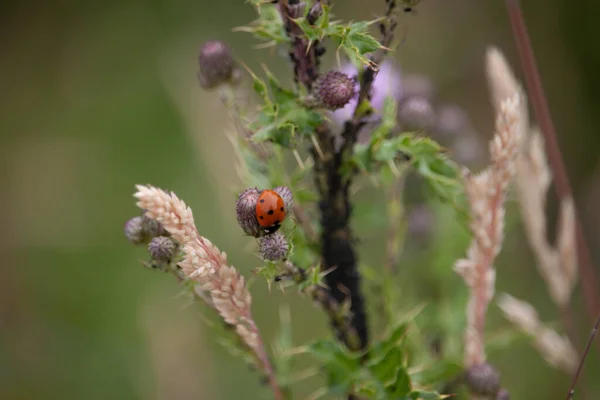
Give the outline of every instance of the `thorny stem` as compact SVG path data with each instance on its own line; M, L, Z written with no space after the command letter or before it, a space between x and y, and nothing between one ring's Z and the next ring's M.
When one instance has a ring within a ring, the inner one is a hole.
M338 331L342 331L347 332L351 342L358 343L358 336L351 324L352 321L326 287L316 284L305 287L302 291L310 295L314 301L320 304ZM304 283L308 278L305 270L297 266L287 259L284 264L287 273L276 278L276 280L282 280L290 277L296 284Z
M525 76L526 85L531 97L533 109L545 139L548 156L555 180L555 191L559 199L572 197L572 191L560 149L558 144L557 137L541 81L524 18L517 0L506 0L507 9ZM598 282L589 249L585 237L580 219L576 214L576 238L578 251L580 279L589 319L594 322L600 311L600 297L597 290Z
M316 128L315 137L315 145L311 150L315 161L314 172L314 180L321 199L320 203L321 219L321 248L323 261L322 268L331 271L325 278L331 296L339 308L350 299L350 324L340 325L337 320L330 314L330 321L337 337L351 349L364 349L368 341L366 314L364 308L364 301L360 292L360 279L357 268L357 263L350 226L351 205L349 199L349 188L352 180L342 177L341 171L342 163L353 148L350 144L350 152L337 151L334 144L334 137L326 123ZM297 1L287 0L280 0L278 5L288 35L292 41L292 49L290 57L294 65L294 73L296 80L309 90L318 74L318 52L319 44L315 43L310 46L302 30L293 20L297 7ZM359 127L354 127L353 140L346 143L354 144ZM352 332L356 332L359 341L354 340Z
M600 317L599 315L591 332L590 337L587 344L574 377L567 395L566 400L572 400L575 393L575 387L579 377L582 371L584 363L586 359L592 344L600 328Z

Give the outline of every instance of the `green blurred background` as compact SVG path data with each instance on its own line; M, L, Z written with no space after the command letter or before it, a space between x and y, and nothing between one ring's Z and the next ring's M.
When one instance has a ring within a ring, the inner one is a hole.
M231 31L255 18L253 8L241 0L201 1L167 0L65 1L5 1L0 7L0 236L0 399L251 399L269 396L254 374L218 346L196 308L188 304L171 278L140 268L138 261L146 256L142 249L132 247L122 235L123 222L138 213L133 201L134 183L148 183L175 191L194 209L199 230L217 244L246 277L257 264L252 241L241 235L234 216L235 190L240 188L232 148L224 132L228 125L226 111L215 96L200 89L195 76L198 47L206 40L216 38L229 42L238 56L254 69L263 61L288 78L286 60L270 50L254 50L255 41L248 35ZM595 259L599 261L598 243L600 176L597 167L599 143L597 116L600 112L600 24L600 3L574 3L564 0L528 0L523 5L560 141ZM500 46L517 70L518 64L503 1L451 0L424 0L415 15L404 16L400 26L407 39L395 56L405 72L425 74L432 79L439 97L465 107L484 140L491 135L494 120L485 82L483 59L487 45ZM493 358L515 399L563 399L570 377L549 367L527 343L520 343ZM277 332L281 304L291 305L295 343L328 333L323 314L291 292L285 298L258 281L253 287L254 315L268 343ZM506 251L514 255L498 265L498 289L533 302L545 321L558 319L518 228L507 239ZM383 12L384 1L334 1L337 17L369 19ZM579 290L573 299L574 316L582 339L589 328ZM319 384L314 380L296 387L297 398L306 398ZM587 381L599 372L598 352L591 354ZM361 245L361 257L378 251L372 238ZM491 316L501 322L496 309Z

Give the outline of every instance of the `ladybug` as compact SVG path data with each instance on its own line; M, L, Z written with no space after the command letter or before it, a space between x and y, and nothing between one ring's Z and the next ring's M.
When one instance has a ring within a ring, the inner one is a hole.
M258 198L256 208L255 215L258 223L266 233L270 234L276 232L280 227L286 215L286 211L284 201L278 193L272 190L263 190Z

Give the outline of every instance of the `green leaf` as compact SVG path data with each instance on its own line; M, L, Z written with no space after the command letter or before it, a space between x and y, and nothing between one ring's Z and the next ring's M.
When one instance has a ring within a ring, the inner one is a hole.
M463 371L463 367L461 363L448 360L437 360L432 366L418 372L411 374L411 378L421 386L427 386L449 381Z
M284 43L288 43L290 40L286 32L279 12L276 6L264 0L250 0L256 8L259 15L258 19L254 21L249 25L235 28L234 31L248 32L258 39L262 41L268 42L272 45Z
M326 372L328 387L331 393L342 395L350 391L355 379L361 368L359 355L350 353L347 349L337 342L332 339L323 339L312 343L308 348L308 352L321 361Z
M410 377L407 372L405 368L400 368L397 373L396 378L392 385L388 389L388 393L390 393L390 398L397 399L401 398L407 395L411 392L411 382Z
M254 88L264 102L256 120L250 124L250 130L254 132L251 140L258 142L270 141L284 147L291 148L297 134L305 136L312 134L322 122L322 116L318 113L307 108L299 102L296 93L283 87L274 76L265 68L267 77L266 82L250 72L254 80Z

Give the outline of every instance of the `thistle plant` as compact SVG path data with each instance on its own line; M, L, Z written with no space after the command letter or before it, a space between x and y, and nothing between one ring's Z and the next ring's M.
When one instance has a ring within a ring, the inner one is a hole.
M392 56L403 40L395 33L403 18L418 6L418 1L388 0L374 3L382 16L373 20L347 22L335 19L330 1L250 0L258 19L235 30L249 33L265 47L284 49L291 67L289 77L276 76L267 66L256 72L237 59L230 45L214 39L201 45L198 58L199 89L216 93L236 126L231 139L242 184L231 197L231 211L235 210L240 232L249 237L262 265L252 271L269 284L293 289L314 302L329 320L332 336L294 344L288 336L279 338L275 347L266 342L253 316L251 287L221 249L231 249L229 243L213 244L201 220L197 226L190 206L173 193L150 185L138 185L135 194L140 213L125 224L125 235L132 244L147 247L149 259L144 266L170 274L226 328L220 334L229 348L260 372L274 399L292 399L294 376L310 379L313 374L294 370L296 357L309 356L326 383L312 398L330 395L352 399L441 399L456 395L482 399L509 399L508 385L488 358L487 309L494 299L496 275L503 270L495 265L504 243L507 205L515 181L524 224L552 298L559 308L565 311L576 280L575 234L572 198L564 198L559 242L556 249L545 242L544 198L550 180L539 134L531 133L527 112L527 97L499 50L491 49L485 58L497 121L487 166L479 171L459 153L474 142L466 111L450 104L437 105L426 80L402 74ZM547 362L571 374L578 360L573 343L539 321L534 307L503 293L498 302L507 318L530 337ZM427 272L444 299L400 290L414 261L442 266ZM371 235L377 237L386 260L381 268L358 248L361 241ZM367 213L382 222L378 227L357 226ZM338 64L327 65L322 55L334 51ZM434 239L441 232L452 238L441 244ZM453 270L464 280L465 285L455 284ZM458 232L472 243L459 243ZM460 251L445 251L453 245L460 246ZM285 318L281 332L288 332Z

